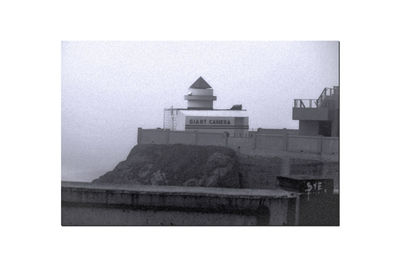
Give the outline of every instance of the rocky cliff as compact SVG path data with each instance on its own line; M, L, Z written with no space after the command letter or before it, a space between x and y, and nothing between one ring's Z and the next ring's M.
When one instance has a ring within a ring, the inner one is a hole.
M314 176L325 176L335 178L335 188L338 188L338 163L327 163L322 161L288 158L285 166L282 158L240 154L229 148L217 146L201 146L177 144L171 145L144 144L133 147L126 160L121 162L111 171L92 181L96 183L129 184L152 185L191 186L246 188L276 188L276 176L283 174L298 174ZM324 164L327 170L323 171Z
M147 145L138 145L133 148L125 161L120 162L113 170L94 180L93 183L114 183L152 185L193 186L220 187L230 187L237 188L241 187L239 169L240 169L237 155L233 150L228 148L215 146L206 146L184 145L179 144L169 145L145 144Z

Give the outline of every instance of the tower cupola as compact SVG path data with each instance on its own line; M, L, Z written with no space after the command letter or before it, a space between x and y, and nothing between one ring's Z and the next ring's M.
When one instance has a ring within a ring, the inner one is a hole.
M187 108L189 109L212 110L213 108L213 101L215 101L217 97L213 95L213 90L211 86L201 77L200 77L190 86L188 94L184 96L184 99L187 100Z

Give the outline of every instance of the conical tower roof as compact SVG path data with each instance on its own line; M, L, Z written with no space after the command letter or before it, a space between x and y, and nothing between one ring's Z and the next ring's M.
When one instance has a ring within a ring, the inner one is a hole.
M200 76L190 87L190 88L199 89L207 89L212 87Z

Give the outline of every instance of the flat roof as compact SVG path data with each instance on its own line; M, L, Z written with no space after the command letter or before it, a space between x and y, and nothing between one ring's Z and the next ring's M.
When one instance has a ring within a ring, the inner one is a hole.
M178 110L185 115L190 116L200 116L219 117L248 117L248 114L246 110L194 110L187 109L183 110Z

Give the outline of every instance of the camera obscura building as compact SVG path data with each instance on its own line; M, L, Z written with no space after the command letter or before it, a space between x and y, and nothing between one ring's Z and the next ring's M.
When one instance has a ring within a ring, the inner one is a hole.
M212 87L201 77L200 77L190 86L188 94L183 97L187 102L187 108L172 108L164 109L164 129L168 129L172 131L192 131L220 133L226 133L234 137L248 137L249 121L247 111L242 109L242 105L235 105L228 109L213 109L213 103L217 98L213 93Z

